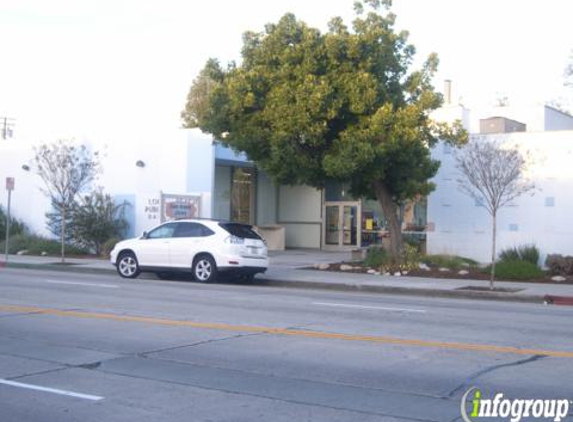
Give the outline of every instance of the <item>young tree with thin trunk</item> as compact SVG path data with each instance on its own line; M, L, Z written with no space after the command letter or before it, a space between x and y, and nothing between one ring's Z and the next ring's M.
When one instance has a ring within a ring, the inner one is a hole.
M51 199L52 205L60 216L61 262L65 262L66 223L73 208L78 195L88 188L100 172L101 166L98 153L92 152L84 145L76 145L72 142L61 140L52 144L44 144L34 149L35 170L44 182L43 193Z
M536 187L524 176L529 160L528 153L522 154L517 147L504 145L490 141L482 137L478 137L456 152L455 158L457 167L463 176L458 181L458 186L460 190L484 206L492 218L492 238L491 261L490 290L494 288L496 253L497 218L499 210L522 195L531 191Z

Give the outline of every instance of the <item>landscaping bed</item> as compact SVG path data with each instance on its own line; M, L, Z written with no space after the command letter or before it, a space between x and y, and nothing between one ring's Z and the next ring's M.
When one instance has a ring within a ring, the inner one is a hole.
M481 265L476 261L462 257L450 255L421 255L405 247L406 252L401 260L391 259L384 250L380 248L370 249L363 261L358 261L316 265L312 268L316 270L391 276L404 276L446 279L490 280L490 267ZM569 257L551 256L548 262L548 267L554 271L544 271L536 264L539 260L539 253L535 246L525 246L505 250L500 253L500 259L496 264L496 281L509 281L529 283L564 284L569 285L573 284L573 276L569 270L569 266L573 268L573 263L567 266Z
M458 270L443 271L437 268L422 269L421 268L400 272L400 276L434 278L439 279L454 279L483 280L488 281L490 277L489 273L484 271L484 269L476 269L470 268L466 269L467 273L460 274ZM396 273L392 274L388 272L384 273L371 268L362 266L360 262L343 262L328 264L328 269L323 265L321 269L317 266L307 268L320 271L329 271L349 273L378 275L395 276ZM573 285L573 277L569 276L562 281L558 281L552 280L552 275L546 273L543 277L528 279L524 279L498 278L496 275L496 281L510 281L524 283L544 283L564 285ZM351 270L346 268L351 266Z

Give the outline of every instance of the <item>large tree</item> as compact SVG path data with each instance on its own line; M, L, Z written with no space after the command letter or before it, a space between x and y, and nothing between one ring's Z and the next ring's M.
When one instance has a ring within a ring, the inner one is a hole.
M321 189L328 179L349 182L354 195L378 199L389 227L391 252L397 255L402 249L401 226L398 215L399 206L405 201L431 192L434 187L430 180L437 172L439 163L430 157L430 148L441 138L450 143L463 143L467 136L459 124L449 126L432 122L428 114L442 105L442 96L434 91L431 81L438 63L437 55L431 55L420 70L409 70L416 49L407 41L408 33L394 31L395 16L390 12L391 1L370 0L355 3L356 17L350 30L340 18L331 19L328 32L322 33L287 13L277 24L268 24L263 33L248 32L244 35L241 64L222 69L216 60L210 60L192 85L182 117L187 127L199 127L233 148L244 152L280 184L307 184Z

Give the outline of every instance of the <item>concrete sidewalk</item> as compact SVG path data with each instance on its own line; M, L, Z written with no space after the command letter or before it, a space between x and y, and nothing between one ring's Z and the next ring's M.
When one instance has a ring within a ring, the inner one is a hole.
M496 287L512 290L508 293L477 291L476 288L487 288L490 282L482 280L424 278L403 276L399 277L324 271L320 271L308 268L317 263L331 263L351 260L349 252L330 252L311 250L290 250L271 253L271 265L265 274L257 276L254 283L258 285L284 287L325 289L341 291L357 291L442 297L482 299L542 303L547 296L573 297L573 285L507 282L496 282ZM92 273L116 274L115 269L108 260L100 259L67 258L65 266L61 264L58 257L25 256L10 255L7 263L1 258L0 265L11 267Z

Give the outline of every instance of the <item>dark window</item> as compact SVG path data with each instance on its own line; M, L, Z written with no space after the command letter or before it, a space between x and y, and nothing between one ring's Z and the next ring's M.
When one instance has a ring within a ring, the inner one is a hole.
M214 232L205 226L201 224L197 223L186 222L178 223L173 237L181 238L182 237L205 237L214 234Z
M169 223L158 227L150 232L149 233L147 237L147 238L151 239L170 238L173 236L173 233L175 229L176 223Z
M262 239L252 228L252 226L236 223L220 223L220 226L232 235L240 238L251 239Z
M234 167L232 173L231 196L231 220L240 223L252 223L254 220L255 178L255 170L251 168L246 168Z

